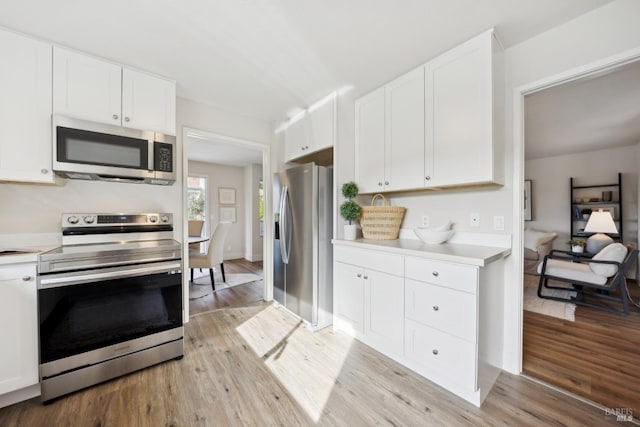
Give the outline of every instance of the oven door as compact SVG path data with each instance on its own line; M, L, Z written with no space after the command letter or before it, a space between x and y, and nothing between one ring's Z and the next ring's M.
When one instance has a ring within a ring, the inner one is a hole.
M149 336L159 336L161 341L182 338L182 278L180 261L171 261L44 275L40 276L38 282L38 304L41 365L53 365L53 371L59 372L95 362L102 358L109 358L140 350L138 347L158 345L162 342L144 341ZM94 353L91 360L79 355ZM106 348L110 353L98 354ZM120 345L126 342L135 344Z

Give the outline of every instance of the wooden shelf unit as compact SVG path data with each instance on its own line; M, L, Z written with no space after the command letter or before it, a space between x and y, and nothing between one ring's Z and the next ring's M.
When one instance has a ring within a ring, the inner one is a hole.
M596 233L586 233L582 231L585 227L588 220L582 218L581 210L587 208L594 210L607 207L613 208L613 218L618 230L618 234L607 234L617 241L623 242L623 221L622 198L622 173L617 173L617 183L590 185L574 185L574 177L570 177L570 235L572 239L577 238L587 238ZM612 191L612 201L602 201L602 194L594 194L599 189ZM577 202L576 199L583 199L587 197L600 199L596 202Z

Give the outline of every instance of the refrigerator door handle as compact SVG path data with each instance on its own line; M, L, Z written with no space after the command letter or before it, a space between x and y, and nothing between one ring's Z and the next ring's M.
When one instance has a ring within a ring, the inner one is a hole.
M284 264L288 264L289 260L289 254L287 245L287 241L291 242L288 229L288 210L288 186L283 186L281 195L280 206L280 244L281 254L282 260Z

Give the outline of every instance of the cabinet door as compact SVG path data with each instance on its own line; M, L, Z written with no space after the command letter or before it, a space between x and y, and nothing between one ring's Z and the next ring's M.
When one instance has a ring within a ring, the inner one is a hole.
M285 161L289 161L305 155L307 153L307 149L309 145L308 124L306 112L302 112L285 130L284 141L284 155Z
M383 87L355 101L355 179L361 193L371 193L384 191L385 161L385 92Z
M131 128L155 131L170 135L175 135L175 113L176 95L175 82L145 73L123 67L122 88L122 125Z
M337 328L353 335L361 334L364 330L363 324L364 318L364 290L363 269L352 265L336 262L334 266L334 324Z
M112 63L56 47L54 47L53 69L53 113L109 124L121 125L121 77L122 71L120 66Z
M0 73L0 180L54 183L54 175L52 171L51 110L51 98L52 46L16 34L0 30L0 56L3 60Z
M335 134L336 96L334 95L324 100L321 104L315 106L308 111L309 139L309 147L308 152L313 152L334 146Z
M364 294L364 319L364 334L366 343L386 354L395 358L401 357L403 353L404 309L404 278L376 271L366 270L364 274L365 283Z
M424 94L424 68L421 67L404 75L385 86L385 172L384 191L393 191L420 188L425 185L424 164L425 99Z
M453 185L493 181L492 97L492 35L488 33L450 51L428 63L425 68L427 92L432 94L432 99L433 113L432 131L434 160L434 170L428 185Z
M0 266L0 322L2 329L0 336L2 343L2 363L0 363L0 395L33 385L38 383L38 360L38 339L36 269L35 264L24 264L11 266Z

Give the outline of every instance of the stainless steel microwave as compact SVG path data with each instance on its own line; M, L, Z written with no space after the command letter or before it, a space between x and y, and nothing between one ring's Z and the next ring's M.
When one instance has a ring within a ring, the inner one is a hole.
M120 182L145 183L163 185L173 184L176 179L176 150L175 137L151 131L144 131L55 115L53 115L53 170L59 175L74 179L98 180Z

